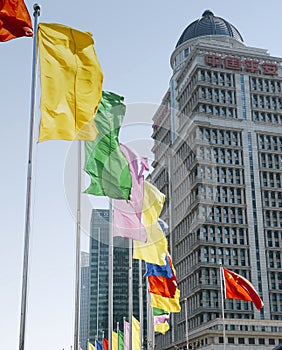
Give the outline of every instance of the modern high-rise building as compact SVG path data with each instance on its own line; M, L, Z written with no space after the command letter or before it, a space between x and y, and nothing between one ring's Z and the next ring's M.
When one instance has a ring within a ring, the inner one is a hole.
M80 345L82 350L87 350L87 344L89 337L89 318L90 312L89 293L90 289L89 288L90 277L89 270L90 272L89 265L89 253L81 251L81 272L80 295L80 324L79 337Z
M171 56L172 75L169 88L153 118L154 159L151 180L167 197L166 206L161 217L171 225L169 240L181 295L181 312L171 317L171 331L156 337L156 349L187 349L187 342L190 349L232 349L272 349L281 342L282 322L282 171L282 58L272 57L267 50L248 46L234 25L206 10L200 18L189 25L180 37ZM262 310L258 311L251 302L224 298L224 308L221 301L220 264L248 279L259 293L264 303ZM225 346L223 336L223 324L225 328Z
M90 306L89 341L94 344L96 335L101 341L103 331L105 337L108 338L108 315L109 267L109 244L110 224L109 209L93 209L91 220L89 257L90 255L90 290L89 294ZM119 322L119 329L123 332L123 317L128 321L129 309L129 252L128 239L118 237L114 237L113 260L113 318L114 330L116 331ZM139 321L139 260L133 260L133 314ZM146 310L146 289L143 290L144 309ZM146 321L143 326L146 327Z

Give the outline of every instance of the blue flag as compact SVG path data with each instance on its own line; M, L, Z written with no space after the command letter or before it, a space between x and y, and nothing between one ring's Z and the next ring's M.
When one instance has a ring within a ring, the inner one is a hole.
M146 266L147 270L145 276L162 276L168 278L172 278L173 276L173 272L168 260L168 256L166 256L165 261L166 261L166 265L162 265L164 266L148 263L146 263Z
M102 348L102 344L97 340L95 340L95 346L96 350L104 350Z

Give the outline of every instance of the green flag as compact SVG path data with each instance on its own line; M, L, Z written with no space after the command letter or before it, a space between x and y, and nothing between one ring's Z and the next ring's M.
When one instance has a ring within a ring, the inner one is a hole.
M158 316L166 314L167 314L168 316L169 312L155 307L151 308L153 309L153 316Z
M120 331L118 331L118 350L124 350L124 333Z
M95 124L98 131L98 135L94 141L89 141L85 142L85 165L84 169L90 177L91 183L84 193L92 194L98 196L106 196L111 198L128 200L130 196L132 184L132 180L128 163L124 155L120 149L119 138L119 132L125 113L126 108L123 102L123 97L111 92L103 92L99 109L95 117Z

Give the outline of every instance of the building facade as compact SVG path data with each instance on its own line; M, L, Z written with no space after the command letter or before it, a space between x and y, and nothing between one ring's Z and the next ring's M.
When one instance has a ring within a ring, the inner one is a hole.
M282 328L282 272L281 268L282 250L282 77L281 58L269 56L268 50L246 46L239 32L231 23L207 10L200 19L190 24L182 34L171 57L172 75L169 88L153 118L154 159L151 180L168 197L161 217L170 224L171 232L168 237L181 293L181 312L172 316L171 331L156 337L157 349L187 349L187 342L190 349L224 349L223 325L226 331L225 344L230 349L272 349L280 343ZM247 278L259 293L264 303L263 309L258 311L251 302L225 298L223 308L220 272L221 265Z

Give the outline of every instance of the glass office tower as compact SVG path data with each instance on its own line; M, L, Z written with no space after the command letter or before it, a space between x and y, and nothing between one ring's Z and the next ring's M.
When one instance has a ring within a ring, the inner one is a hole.
M103 330L105 338L108 338L108 298L109 260L109 234L110 230L109 219L109 210L105 209L93 209L91 218L90 241L90 291L89 295L90 301L90 309L89 340L94 344L96 335L101 341ZM113 318L114 330L117 331L117 322L119 322L119 329L123 332L123 317L128 321L129 305L128 291L129 255L128 239L118 237L114 237L113 266ZM139 260L133 260L133 314L139 321ZM146 310L146 289L143 285L144 310ZM146 321L144 323L144 330L146 327ZM142 281L145 282L145 277ZM146 336L146 331L143 335Z
M282 272L281 268L282 250L282 89L282 58L273 57L264 49L246 46L240 33L231 23L207 10L201 18L188 25L178 41L171 57L172 75L169 88L153 118L154 168L151 179L160 190L167 195L166 207L161 217L171 225L169 240L180 290L182 311L172 317L170 332L156 337L157 349L186 349L188 341L190 349L223 349L223 323L226 330L226 346L230 349L272 349L280 343L282 327ZM240 274L248 279L259 293L264 303L263 309L258 311L251 302L225 298L223 309L221 304L220 265Z

